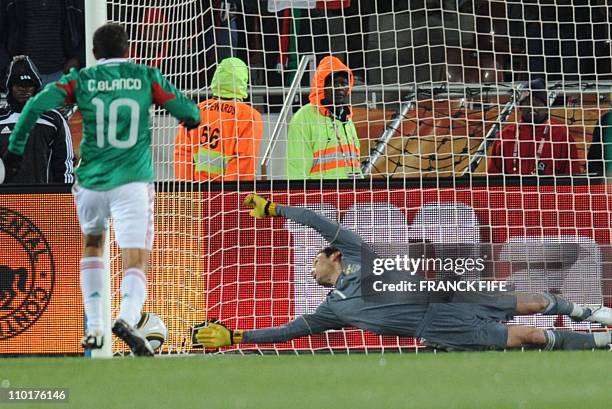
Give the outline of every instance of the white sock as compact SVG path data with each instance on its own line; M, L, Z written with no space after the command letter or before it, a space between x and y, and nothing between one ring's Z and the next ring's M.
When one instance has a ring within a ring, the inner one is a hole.
M574 303L572 307L572 311L569 315L570 317L581 321L590 316L591 312L592 311L588 308Z
M80 282L87 323L87 330L90 332L103 331L103 302L102 298L104 267L104 262L102 257L82 257L80 264Z
M119 318L123 320L131 326L135 326L138 322L140 318L143 305L146 298L146 275L142 270L135 268L130 268L125 271L121 284L121 300Z
M612 332L596 332L598 333L593 333L594 341L597 347L603 348L608 346L608 345L612 344Z

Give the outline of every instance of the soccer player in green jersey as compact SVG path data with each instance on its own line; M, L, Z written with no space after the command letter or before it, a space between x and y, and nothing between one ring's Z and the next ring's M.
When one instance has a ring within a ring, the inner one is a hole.
M122 252L124 272L121 284L121 302L119 315L113 326L113 332L125 341L135 355L153 356L152 347L136 328L146 296L146 272L153 241L153 214L154 192L149 108L153 104L163 107L190 129L199 126L200 116L197 106L167 81L157 69L133 63L126 59L129 50L128 37L121 25L107 23L94 33L93 52L98 61L96 66L77 71L73 69L56 83L50 84L26 105L11 135L8 150L4 160L8 172L14 172L18 167L30 130L43 112L70 103L76 103L82 112L84 131L80 147L81 157L76 173L77 181L73 189L79 220L84 236L84 247L80 270L80 278L87 320L87 330L81 344L88 349L102 348L103 343L102 287L103 283L103 243L109 217L113 217L117 240Z

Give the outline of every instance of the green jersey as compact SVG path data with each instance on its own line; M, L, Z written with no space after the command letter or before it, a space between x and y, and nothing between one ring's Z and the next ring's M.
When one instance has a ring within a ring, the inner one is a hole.
M179 120L191 124L198 124L200 116L198 106L188 99L164 78L158 69L132 63L125 59L100 60L99 65L78 71L72 70L57 82L49 85L27 103L10 137L9 150L17 154L23 153L30 131L42 113L69 103L77 103L83 118L83 136L80 147L80 162L75 172L79 185L92 190L103 191L131 182L150 182L154 181L151 148L150 114L149 108L154 103L165 108Z

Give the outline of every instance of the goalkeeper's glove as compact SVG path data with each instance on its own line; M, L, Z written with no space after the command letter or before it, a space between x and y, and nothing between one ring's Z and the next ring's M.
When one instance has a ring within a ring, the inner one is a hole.
M5 154L2 157L2 161L4 165L5 169L5 182L11 182L16 175L18 174L21 167L21 164L23 157L22 155L15 154L7 150Z
M244 206L251 208L250 215L256 218L263 218L269 216L277 216L276 209L276 204L256 194L249 194L244 201Z
M233 345L241 343L243 339L243 331L237 330L231 330L221 323L214 319L209 321L205 321L201 324L197 325L192 328L192 342L194 346L202 345L208 348L219 348Z

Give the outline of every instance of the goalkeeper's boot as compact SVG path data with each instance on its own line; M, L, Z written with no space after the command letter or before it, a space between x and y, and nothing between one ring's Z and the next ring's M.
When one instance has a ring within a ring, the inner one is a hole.
M596 308L591 310L591 314L584 320L592 322L600 323L607 326L612 326L612 308L601 306L603 307Z
M139 356L154 356L154 351L147 339L135 328L131 326L122 319L117 319L113 325L112 332L125 342L129 347L134 355Z
M86 335L81 339L81 346L86 349L100 349L104 345L104 341L103 332L99 330L94 331L87 331Z

